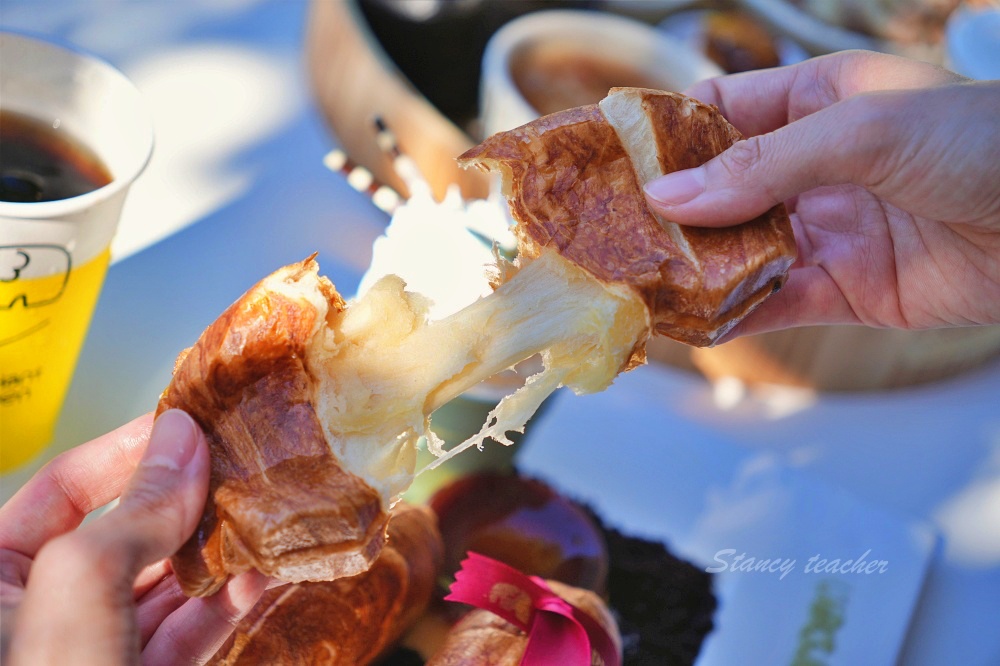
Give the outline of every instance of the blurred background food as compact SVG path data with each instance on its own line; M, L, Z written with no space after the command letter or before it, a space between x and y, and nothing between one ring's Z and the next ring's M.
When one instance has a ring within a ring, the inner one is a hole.
M794 5L807 14L827 23L900 45L938 45L942 40L945 22L953 10L960 4L960 0L880 0L873 2L869 0L795 0Z
M993 72L1000 41L995 25L1000 9L994 0L647 0L492 1L488 0L313 0L305 45L313 89L328 123L349 156L406 197L408 189L376 142L371 118L381 116L397 135L402 150L414 159L438 200L455 184L465 198L488 198L492 184L483 173L459 170L453 159L505 122L520 124L535 116L599 100L613 85L638 85L681 90L699 78L793 63L814 55L850 48L867 48L919 58L968 74ZM831 390L876 390L929 382L958 374L1000 354L1000 326L918 332L873 330L856 327L813 327L743 338L714 349L694 349L660 338L650 345L651 359L718 378ZM551 39L524 40L525 46L505 50L507 87L490 94L489 41L516 20L541 11L566 13L549 21ZM605 39L587 34L577 47L561 46L558 30L575 20L601 21L606 20ZM617 25L655 34L655 46L608 46Z

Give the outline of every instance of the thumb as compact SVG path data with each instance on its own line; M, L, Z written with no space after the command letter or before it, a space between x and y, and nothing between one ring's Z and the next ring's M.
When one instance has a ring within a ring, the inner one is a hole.
M209 458L204 436L191 417L183 411L174 409L163 412L154 423L148 447L116 508L93 526L94 538L99 538L123 560L132 565L136 575L144 567L174 553L194 531L204 506L208 490Z
M41 549L31 569L24 600L19 610L14 641L25 663L55 663L71 651L77 664L117 663L134 660L138 654L139 638L133 599L133 586L140 569L175 552L195 529L207 495L209 475L209 455L203 434L186 412L171 409L160 415L154 423L148 447L117 507L79 529L52 540Z
M862 185L879 180L878 171L891 162L891 154L897 147L894 141L895 131L879 106L876 96L869 95L849 98L772 132L741 140L700 167L675 172L649 181L645 186L646 197L651 208L672 222L703 226L727 226L752 219L778 204L815 187L848 183Z

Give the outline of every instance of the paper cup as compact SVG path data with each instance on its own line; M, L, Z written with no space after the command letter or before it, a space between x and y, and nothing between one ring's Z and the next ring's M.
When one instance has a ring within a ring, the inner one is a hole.
M0 31L0 110L34 119L91 150L106 167L112 181L87 193L60 200L37 202L0 202L0 443L0 474L33 460L49 443L108 266L111 244L128 188L148 162L154 141L151 121L138 90L117 70L94 56L25 35Z

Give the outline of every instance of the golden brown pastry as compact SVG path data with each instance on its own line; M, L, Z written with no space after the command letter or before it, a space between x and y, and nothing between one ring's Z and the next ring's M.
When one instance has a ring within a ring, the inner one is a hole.
M464 616L448 633L443 644L427 662L427 666L516 666L521 663L528 641L528 635L516 626L487 610L475 609ZM607 632L620 656L622 651L621 637L616 623L604 602L593 592L549 580L547 584L553 592L573 606L589 615Z
M443 555L443 548L433 512L423 507L401 504L393 509L388 528L388 541L380 556L366 573L330 582L292 584L268 590L215 656L210 663L232 666L309 664L319 666L362 666L369 663L394 644L410 624L420 616L430 600Z
M385 277L348 308L311 259L282 268L256 285L227 310L177 362L172 381L161 397L157 412L176 407L188 411L205 431L211 454L210 496L196 532L171 560L183 590L192 597L214 594L230 576L252 568L286 582L329 580L365 571L381 549L388 510L413 481L417 441L423 435L443 459L488 438L507 443L506 432L521 429L546 396L563 384L582 392L601 390L633 362L649 329L645 306L630 293L606 286L552 252L514 269L494 293L444 320L427 321L427 299L407 291L396 276ZM528 379L526 385L500 402L478 434L444 454L429 424L433 411L472 386L538 353L546 369Z
M782 283L795 251L788 221L780 207L738 228L711 230L683 229L650 213L640 185L658 174L704 162L740 136L713 108L678 95L623 88L596 106L565 111L489 139L462 159L502 171L518 225L519 257L515 264L497 258L494 292L445 319L429 320L427 298L407 290L401 278L387 275L348 307L311 258L283 268L259 282L225 312L177 362L172 381L161 397L157 412L176 407L189 412L207 434L212 460L209 499L196 532L171 561L186 594L211 595L232 575L251 568L288 582L332 580L366 571L382 548L389 509L414 479L417 442L422 435L440 462L488 439L507 444L509 431L520 431L545 398L562 385L582 394L604 390L618 374L644 362L646 340L653 330L696 345L711 344ZM478 434L446 451L430 428L430 416L439 407L483 381L536 355L544 368L496 406Z
M216 592L229 577L253 567L270 576L289 581L330 579L365 571L381 550L388 510L377 491L356 474L345 470L334 457L315 409L315 378L306 364L307 351L324 316L342 310L345 304L328 281L316 279L308 261L281 269L257 285L223 313L177 361L172 381L161 397L157 412L176 407L185 410L206 430L212 466L209 497L197 530L171 561L185 594L202 597ZM294 288L312 276L311 290Z
M695 346L711 345L782 284L795 257L795 244L787 214L780 205L752 221L726 229L689 228L660 219L647 207L642 192L643 184L663 174L703 164L742 138L714 107L680 94L633 88L617 88L598 104L549 115L516 129L499 133L463 155L459 161L499 172L517 224L520 250L533 256L552 248L606 284L621 284L635 291L647 305L657 332Z

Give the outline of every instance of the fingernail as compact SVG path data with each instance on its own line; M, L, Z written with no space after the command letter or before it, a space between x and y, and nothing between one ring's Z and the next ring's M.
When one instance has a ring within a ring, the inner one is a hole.
M164 412L158 416L154 423L148 447L141 464L145 466L166 468L178 472L190 462L197 446L197 436L196 425L188 414L181 410L173 409Z
M671 173L648 182L644 188L647 195L652 199L661 204L674 206L688 203L704 192L704 173L702 169L696 168Z

